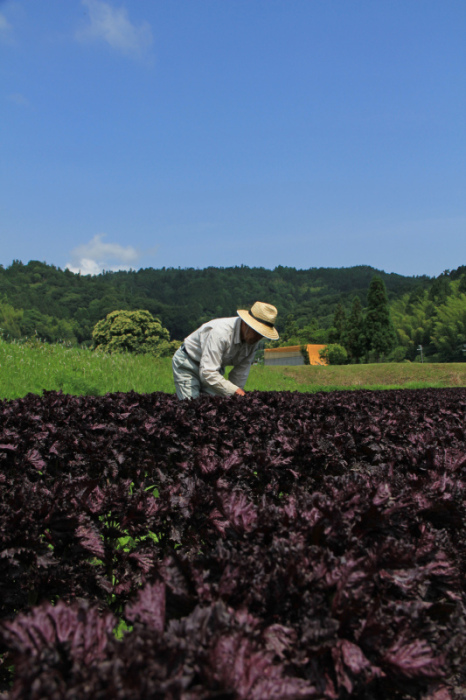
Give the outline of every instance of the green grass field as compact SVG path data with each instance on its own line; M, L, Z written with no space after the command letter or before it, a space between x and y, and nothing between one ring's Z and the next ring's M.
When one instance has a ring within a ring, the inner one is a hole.
M305 392L328 391L336 390L379 389L445 387L455 387L466 386L466 363L437 364L429 363L381 363L339 366L309 366L287 367L273 366L269 367L259 366L253 367L246 388L250 390L258 389L267 391L276 390L296 390Z
M41 394L45 390L59 390L69 394L101 395L111 392L134 390L139 393L150 393L156 391L174 393L170 357L159 360L147 355L108 355L85 349L39 343L7 343L0 340L0 399L11 399L21 397L29 393ZM338 366L265 367L259 365L253 366L245 390L315 392L342 389L367 389L449 387L466 386L466 363L446 364L391 363L381 364Z

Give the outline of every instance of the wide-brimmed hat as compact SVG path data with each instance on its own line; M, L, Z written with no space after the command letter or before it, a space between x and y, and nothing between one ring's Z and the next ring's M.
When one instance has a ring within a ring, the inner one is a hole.
M246 324L265 337L276 341L280 336L274 326L277 315L277 309L272 305L261 302L255 302L250 311L244 310L238 310L237 313Z

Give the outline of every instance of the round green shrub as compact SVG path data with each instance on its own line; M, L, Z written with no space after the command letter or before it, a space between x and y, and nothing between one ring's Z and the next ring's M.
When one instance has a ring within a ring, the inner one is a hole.
M108 314L105 319L98 321L93 330L92 335L96 349L111 353L116 352L146 353L159 357L169 356L174 352L178 344L170 341L169 331L163 327L159 319L152 316L150 312L146 310L129 311L125 310L117 310Z
M338 344L328 344L323 350L319 351L320 357L325 360L331 365L340 365L347 364L348 360L348 355L346 349L342 346Z

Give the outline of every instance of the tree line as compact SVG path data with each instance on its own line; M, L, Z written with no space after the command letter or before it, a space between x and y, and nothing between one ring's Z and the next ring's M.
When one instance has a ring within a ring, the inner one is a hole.
M345 348L348 362L376 357L387 359L394 353L397 358L416 359L419 345L423 346L425 356L442 361L463 361L462 343L466 343L466 266L443 273L437 278L388 274L368 266L345 268L312 268L304 270L279 266L274 269L240 267L193 269L169 268L106 272L96 276L82 275L37 261L26 263L14 261L9 267L0 267L0 326L3 337L10 339L36 336L48 342L64 341L88 345L93 345L92 333L96 324L115 310L146 310L162 324L172 340L181 340L202 323L215 317L235 315L238 308L247 308L256 300L268 301L279 308L278 329L283 343L298 339L308 343L328 343ZM369 290L374 277L381 279L390 321L390 349L384 333L373 323Z
M358 295L353 296L349 312L342 301L337 303L331 328L321 333L317 342L329 343L321 355L332 364L358 363L383 360L397 362L425 359L440 362L466 362L466 267L451 272L446 271L432 281L431 285L425 289L420 286L408 294L404 294L390 302L384 282L379 276L374 275L370 284L364 308ZM308 343L309 329L300 329L293 315L289 315L279 344L294 345Z

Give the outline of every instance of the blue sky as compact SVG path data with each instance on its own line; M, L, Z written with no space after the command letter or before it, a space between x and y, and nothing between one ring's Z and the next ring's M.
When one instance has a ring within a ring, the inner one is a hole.
M361 264L407 275L434 275L466 263L466 0L136 0L0 0L0 264L35 259L88 273L120 268L232 266L344 267Z

